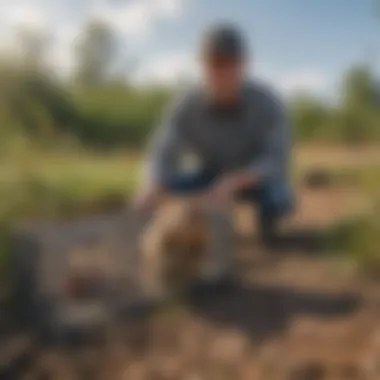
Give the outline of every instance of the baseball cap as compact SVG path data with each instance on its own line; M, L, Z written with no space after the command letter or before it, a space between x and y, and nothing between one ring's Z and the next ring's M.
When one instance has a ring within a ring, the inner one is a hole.
M203 56L213 58L217 57L235 60L239 60L244 59L247 55L247 48L246 43L241 31L238 28L231 24L225 23L220 23L210 27L204 34L202 44L202 52Z

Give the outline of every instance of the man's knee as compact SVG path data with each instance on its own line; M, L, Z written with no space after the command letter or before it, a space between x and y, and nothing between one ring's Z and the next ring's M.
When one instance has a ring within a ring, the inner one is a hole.
M167 191L171 193L182 195L190 194L194 192L200 191L206 189L211 186L211 185L215 179L214 173L205 171L199 173L193 174L181 174L179 173L169 178L164 181L164 185Z
M263 185L257 188L246 189L240 193L238 198L241 200L251 202L257 204L260 210L260 214L270 217L282 217L291 213L294 208L294 198L290 187L286 184L282 183L270 182Z
M294 202L293 195L291 189L287 184L281 183L270 183L263 187L260 196L260 204L261 212L270 216L277 217L281 217L285 216L289 214L293 211L294 206Z

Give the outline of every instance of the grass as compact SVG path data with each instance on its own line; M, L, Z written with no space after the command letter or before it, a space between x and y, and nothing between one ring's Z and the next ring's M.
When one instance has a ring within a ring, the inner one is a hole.
M23 218L70 218L107 210L113 207L120 207L130 196L136 188L139 172L140 154L120 152L114 154L102 155L85 152L66 153L56 152L43 153L34 151L27 151L22 155L16 155L0 161L0 283L6 271L8 231L13 222ZM327 169L333 184L341 186L354 186L363 193L364 197L377 198L380 187L380 164L379 156L372 149L370 154L363 151L360 157L356 157L352 152L322 148L309 150L302 146L295 151L295 176L298 180L311 168L315 167ZM379 234L371 215L353 222L350 227L342 226L340 232L337 228L338 240L346 241L345 250L351 255L364 267L375 267L380 261L376 249L380 245Z
M55 153L51 151L45 154L41 151L29 150L22 154L0 161L0 217L5 214L7 219L12 213L17 217L40 217L59 216L75 213L75 209L80 209L83 204L92 204L106 202L121 202L129 196L135 189L138 178L140 157L139 153L119 153L103 155L86 152ZM364 182L366 187L377 187L376 180L374 184L370 184L374 177L376 163L380 162L379 155L375 155L374 150L360 152L360 160L350 151L342 150L338 148L310 148L300 147L295 150L295 174L298 179L308 170L313 167L321 167L329 171L329 175L333 178L333 183L345 186L354 184L361 188ZM355 161L360 161L361 165L353 165Z
M379 248L380 244L380 208L378 207L373 212L356 219L346 220L338 224L328 232L327 236L329 248L336 252L342 253L355 264L359 273L365 277L373 279L380 280L380 252Z
M74 218L89 214L107 211L113 208L120 208L132 194L136 187L139 171L139 160L137 156L123 154L103 156L87 154L76 154L66 155L49 153L49 155L31 154L26 157L0 162L0 300L5 287L7 268L9 231L14 223L21 219L35 219Z
M342 252L356 263L359 272L365 276L373 279L380 280L380 174L380 165L375 164L359 169L354 169L342 171L336 171L332 174L338 181L338 183L344 183L348 186L354 186L360 192L362 197L366 199L370 207L354 217L337 224L330 232L329 239L332 248Z
M112 156L89 156L82 155L74 156L50 155L43 157L38 157L26 162L13 162L0 166L0 177L3 184L2 188L3 198L8 200L1 207L7 209L6 214L14 214L16 218L29 217L57 217L75 214L75 210L81 211L84 205L97 207L102 203L123 202L135 189L138 178L139 158L124 155Z

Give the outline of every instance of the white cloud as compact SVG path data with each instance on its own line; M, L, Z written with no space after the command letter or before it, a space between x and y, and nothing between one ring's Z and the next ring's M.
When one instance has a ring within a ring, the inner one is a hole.
M126 41L129 48L142 47L145 39L153 35L161 20L177 20L182 17L184 8L188 0L133 0L114 2L101 0L0 0L0 47L12 52L17 30L20 26L51 35L53 40L48 56L49 61L63 74L69 73L73 67L74 59L74 45L85 23L92 17L96 17L106 21ZM179 79L185 78L189 79L196 78L199 74L199 69L193 56L187 51L172 51L145 58L137 72L135 80L140 83L152 82L173 84ZM258 76L267 80L287 96L300 91L309 91L319 94L325 94L330 84L329 79L322 70L315 68L306 68L296 71L281 71L262 62L257 62L253 71L257 72Z
M326 75L321 71L313 69L304 69L300 71L287 73L283 75L278 78L278 87L286 94L291 95L300 92L310 92L320 94L325 91L328 85Z
M180 16L183 5L183 0L134 0L117 6L113 5L106 1L99 1L90 12L90 16L104 20L114 27L120 32L125 35L136 38L141 38L145 37L154 29L156 22L162 19L172 19Z
M3 48L12 48L18 30L23 29L28 29L32 31L45 32L49 26L47 14L43 8L37 3L32 0L29 2L25 0L17 0L10 2L1 2L0 25L0 43Z
M75 58L75 54L74 49L75 41L79 38L80 34L81 26L80 24L64 25L58 30L56 32L54 36L54 42L51 47L49 54L48 59L50 63L60 74L64 76L69 74L72 70L74 66Z
M257 62L251 71L258 76L271 84L285 96L292 96L298 93L309 92L318 95L325 95L331 85L329 76L324 72L326 71L316 68L300 68L297 70L285 71L276 69L273 65L263 62Z
M31 4L17 4L13 7L10 7L8 12L7 19L8 22L11 27L16 27L23 26L33 29L40 30L44 29L48 27L48 18L46 14L43 9L36 6L32 6Z
M1 11L0 16L0 48L10 50L14 49L14 42L20 27L44 33L51 36L54 42L49 52L49 61L65 73L69 72L73 66L74 55L73 50L76 40L79 36L84 24L94 17L104 20L130 45L143 46L144 39L152 35L160 20L174 20L180 18L186 0L133 0L114 2L103 0L70 1L64 0L0 0Z
M170 52L147 59L145 64L137 71L136 82L141 83L153 82L157 83L172 84L183 78L190 79L194 79L199 77L200 71L196 61L190 52L182 51ZM259 64L256 71L251 70L253 74L257 73L257 77L264 80L272 85L285 96L291 96L299 92L310 92L319 95L323 95L327 92L330 85L328 78L322 71L315 69L303 69L298 71L284 72L279 72L274 68L269 65Z
M165 84L171 84L175 83L180 79L195 79L199 74L198 66L197 65L191 54L185 51L180 51L178 52L173 52L157 55L159 56L152 57L146 60L146 64L143 64L139 69L136 76L136 81L139 83L151 82Z
M167 16L172 16L179 15L180 12L183 7L183 1L179 0L155 0L156 6L159 9L165 14L169 15Z
M38 30L43 30L47 28L49 24L49 18L45 9L40 1L34 0L26 1L28 0L15 0L13 1L1 3L1 8L0 19L2 26L3 32L13 33L15 28L21 27L26 27ZM1 37L4 37L4 33L2 33Z
M149 5L147 1L135 1L135 2L127 4L120 8L111 6L107 2L103 2L94 7L90 15L91 17L103 20L114 27L121 33L135 37L141 35L145 36L150 29L152 20L151 21L152 15Z

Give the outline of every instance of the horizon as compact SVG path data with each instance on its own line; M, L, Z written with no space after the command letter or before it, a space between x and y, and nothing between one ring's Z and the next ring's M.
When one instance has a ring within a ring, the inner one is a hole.
M346 1L340 0L331 3L327 0L322 0L314 4L306 4L300 0L289 0L285 3L280 0L238 0L233 3L222 4L215 0L203 3L199 0L49 0L15 0L10 3L3 0L0 4L2 8L0 34L0 45L3 51L13 48L17 32L21 27L31 31L39 31L52 38L47 57L50 63L61 76L69 75L75 66L74 47L89 20L98 19L108 24L119 38L124 59L139 62L133 73L133 82L172 85L184 78L192 79L197 77L196 45L202 30L209 24L219 20L225 20L237 24L246 34L254 54L248 70L250 75L254 75L265 81L286 96L293 95L299 92L307 92L330 101L336 99L342 74L351 66L361 62L372 63L376 73L380 73L380 65L376 65L377 53L380 47L380 20L375 17L375 0L351 0L348 7Z

